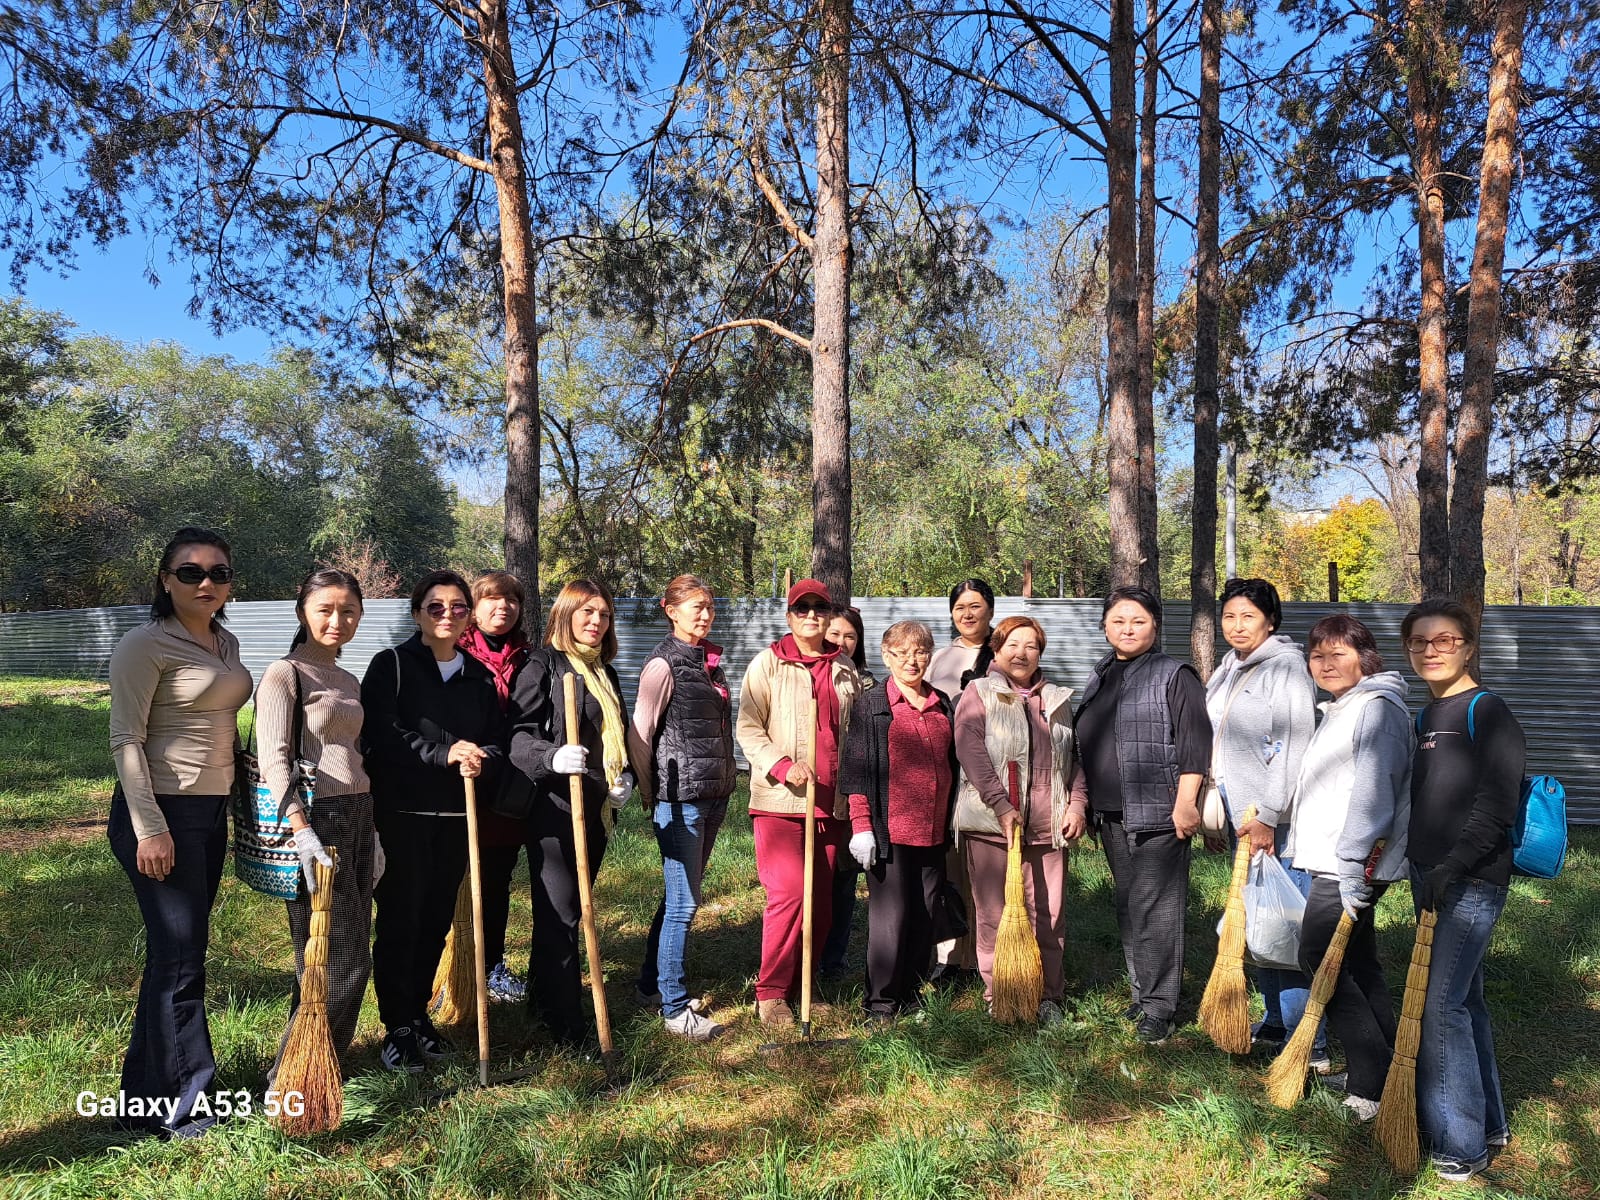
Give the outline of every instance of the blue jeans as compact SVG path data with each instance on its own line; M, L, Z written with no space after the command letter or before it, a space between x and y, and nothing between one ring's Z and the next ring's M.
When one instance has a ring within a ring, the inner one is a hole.
M1485 1161L1490 1144L1504 1144L1508 1129L1489 1018L1483 992L1484 964L1493 931L1506 902L1508 887L1466 877L1452 885L1438 909L1417 1066L1418 1122L1422 1143L1436 1159L1472 1164ZM1412 865L1413 895L1420 895L1423 870Z
M663 863L665 895L652 923L638 986L643 993L660 991L662 1015L670 1018L679 1014L688 1006L684 967L687 936L700 901L703 874L728 808L727 798L700 804L658 802L654 807L653 824Z

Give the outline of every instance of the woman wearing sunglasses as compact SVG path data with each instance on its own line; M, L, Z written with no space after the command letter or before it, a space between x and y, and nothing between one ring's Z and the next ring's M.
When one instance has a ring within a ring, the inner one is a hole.
M1496 924L1506 903L1512 866L1510 832L1518 814L1526 751L1525 733L1503 699L1479 685L1472 670L1478 629L1470 611L1453 600L1431 599L1412 607L1402 621L1401 635L1413 669L1430 690L1432 700L1416 718L1417 743L1412 776L1408 850L1416 909L1432 909L1437 917L1416 1078L1419 1134L1441 1178L1459 1183L1481 1172L1510 1138L1484 989L1485 961Z
M597 877L607 840L606 814L618 812L633 790L634 778L627 756L627 714L613 660L618 650L612 595L602 583L578 579L565 585L553 603L545 628L544 646L530 657L513 682L509 709L511 766L495 806L501 814L526 822L533 917L527 997L529 1011L542 1018L555 1041L570 1048L581 1045L588 1027L583 1008L578 946L581 909L571 802L571 776L581 777L590 881ZM571 740L565 714L565 689L568 676L577 676L582 684L577 736Z
M419 630L408 641L374 657L361 684L362 736L374 802L375 822L387 857L386 872L375 890L376 912L372 970L380 1017L388 1032L380 1055L386 1069L415 1073L449 1049L426 1015L433 978L452 919L456 894L468 861L464 778L477 778L481 804L491 795L503 757L504 722L490 670L457 647L471 613L470 588L454 571L433 571L414 587L409 607Z
M833 870L848 841L848 807L835 790L840 748L861 683L853 664L825 635L835 607L824 584L808 578L794 584L787 595L788 634L754 657L743 678L735 737L751 766L749 807L752 819L758 875L767 897L763 918L761 962L756 981L757 1010L763 1024L793 1024L792 1004L801 991L805 839L805 821L817 821L812 889L814 931L830 929ZM808 727L813 700L817 717L814 730Z
M161 555L149 620L122 637L111 659L110 743L118 778L107 829L112 851L130 878L146 929L146 962L120 1085L123 1094L157 1116L128 1122L129 1126L166 1137L191 1138L203 1134L215 1118L192 1115L196 1099L212 1087L216 1072L204 1004L209 915L220 881L227 841L226 808L234 777L237 712L250 697L252 677L240 661L238 640L220 624L234 577L229 543L215 531L186 526L175 533Z

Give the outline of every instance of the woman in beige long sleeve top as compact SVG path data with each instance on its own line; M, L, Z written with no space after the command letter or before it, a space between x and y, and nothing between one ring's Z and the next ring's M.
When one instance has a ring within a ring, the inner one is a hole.
M219 884L227 844L226 801L233 784L237 713L250 695L251 677L240 661L237 639L218 623L233 580L229 543L214 531L186 526L173 535L161 558L150 621L125 634L112 656L110 742L118 777L107 831L112 851L130 878L146 927L146 962L121 1082L131 1128L179 1139L200 1136L215 1118L193 1113L196 1098L211 1090L216 1071L203 1002L209 915Z
M281 803L292 786L296 756L315 768L315 789L309 813L298 799L288 798L287 811L305 879L300 896L285 902L297 966L290 1018L268 1081L274 1080L298 1010L306 944L309 938L316 863L329 861L328 846L337 850L329 926L325 991L327 1019L336 1055L342 1060L353 1039L371 970L370 943L373 887L382 870L382 852L375 836L371 790L359 743L364 720L359 681L336 662L340 649L356 634L364 608L359 581L345 571L321 568L299 585L295 609L300 626L288 655L266 668L257 692L255 724L262 778ZM301 709L299 746L295 741L296 709Z

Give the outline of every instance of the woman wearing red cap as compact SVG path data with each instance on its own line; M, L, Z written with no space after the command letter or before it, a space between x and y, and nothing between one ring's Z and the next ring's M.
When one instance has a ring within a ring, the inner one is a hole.
M790 632L754 658L743 677L737 723L737 740L751 767L750 801L758 875L768 897L763 919L761 963L756 986L759 1018L766 1024L790 1024L794 1018L790 1005L800 991L805 818L818 821L812 895L814 929L827 930L830 923L832 870L849 834L848 812L835 793L839 748L861 681L848 656L826 640L826 631L835 607L823 583L805 578L789 589L787 622ZM808 763L810 701L817 701L814 766ZM807 785L815 775L815 809L807 814Z

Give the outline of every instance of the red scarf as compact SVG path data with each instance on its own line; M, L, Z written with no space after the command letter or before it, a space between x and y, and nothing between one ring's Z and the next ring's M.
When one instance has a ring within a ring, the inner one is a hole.
M802 654L792 634L788 634L770 647L780 661L800 664L808 669L812 678L812 691L818 705L816 771L819 788L827 788L826 807L831 810L832 789L836 779L838 758L838 733L841 715L841 705L833 680L833 665L840 652L839 647L827 642L823 653L814 657ZM819 796L819 807L824 807L824 798Z
M511 682L516 670L529 653L530 645L520 627L514 629L503 639L499 649L492 647L482 631L474 626L458 640L457 647L469 654L489 670L493 677L501 710L508 708Z

